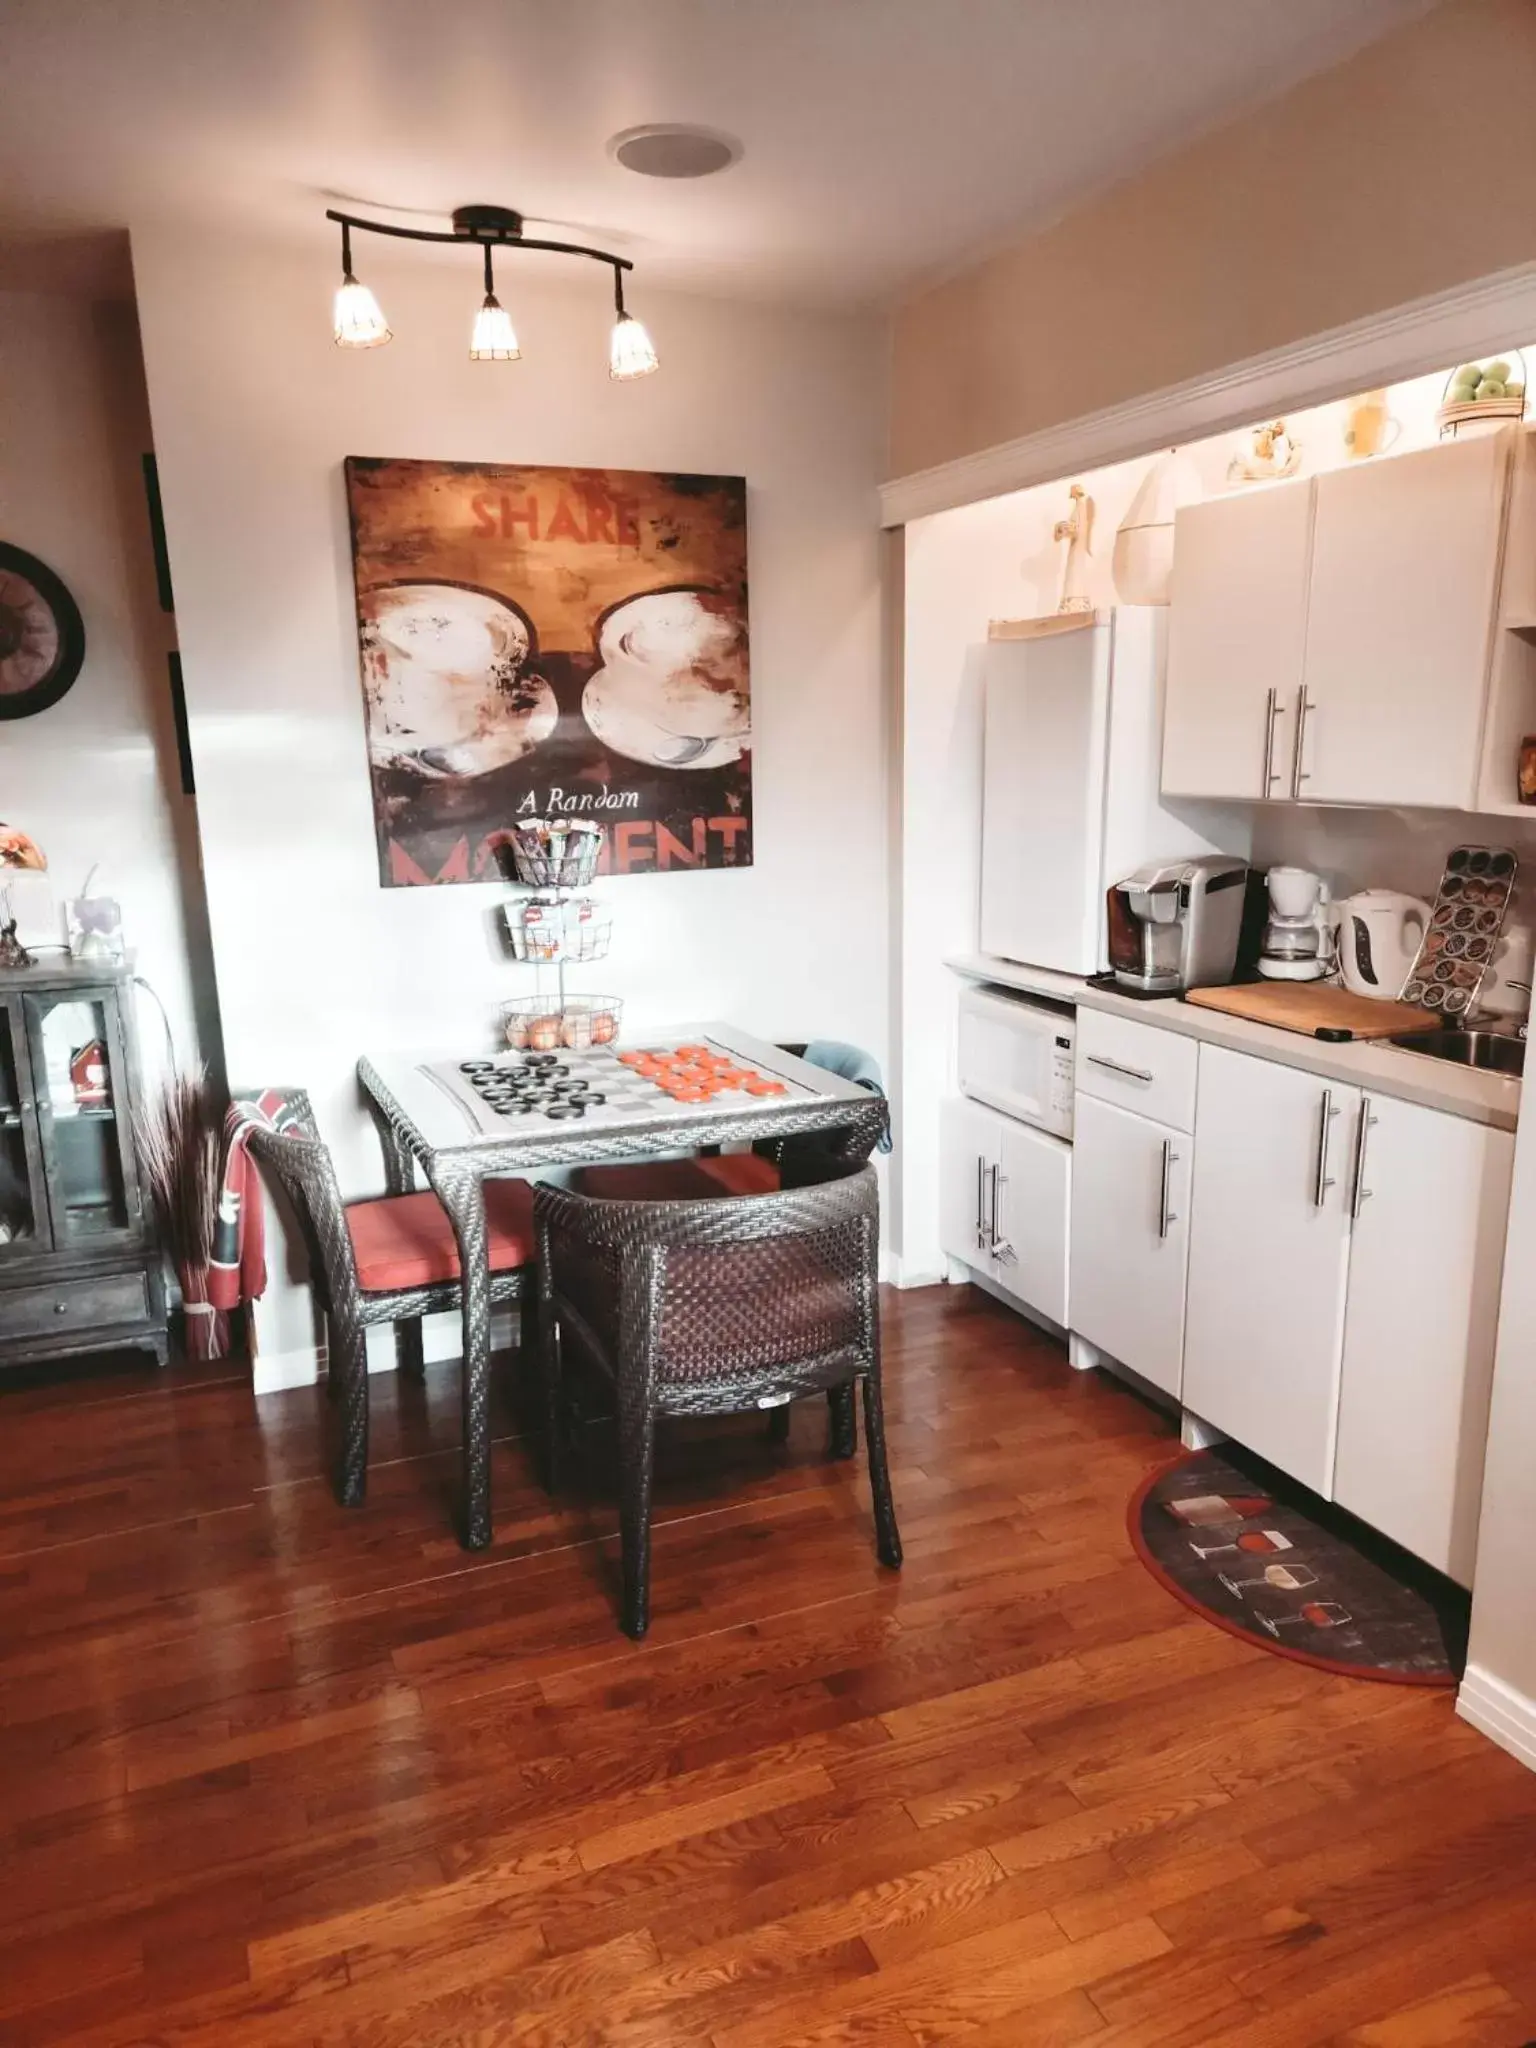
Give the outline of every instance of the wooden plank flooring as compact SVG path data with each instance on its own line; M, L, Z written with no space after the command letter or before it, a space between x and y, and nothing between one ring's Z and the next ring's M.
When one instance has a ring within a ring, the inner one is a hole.
M984 2048L1195 2048L1512 2048L1536 2036L1536 1780L1453 1717L1450 1697L1341 1679L1281 1661L1207 1626L1160 1591L1131 1555L1123 1507L1140 1473L1175 1448L1169 1425L1108 1379L1070 1374L1060 1351L972 1291L937 1289L887 1301L890 1438L908 1564L898 1579L875 1566L863 1469L824 1460L824 1408L802 1403L782 1450L753 1418L668 1434L658 1488L653 1633L635 1647L614 1626L614 1513L600 1453L570 1501L547 1501L506 1402L495 1457L497 1543L470 1559L450 1536L458 1388L450 1367L422 1388L376 1380L372 1495L360 1514L337 1510L321 1475L325 1399L312 1389L254 1403L237 1371L108 1371L0 1390L0 2043L581 2048Z

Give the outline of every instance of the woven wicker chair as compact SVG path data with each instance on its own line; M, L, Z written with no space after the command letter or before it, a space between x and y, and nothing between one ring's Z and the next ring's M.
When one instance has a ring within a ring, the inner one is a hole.
M461 1307L458 1250L451 1223L435 1194L424 1191L344 1204L329 1151L319 1135L308 1096L301 1090L282 1090L298 1121L297 1129L280 1133L254 1128L248 1136L249 1152L283 1189L298 1221L308 1252L312 1288L328 1319L332 1394L339 1396L341 1424L335 1487L342 1506L360 1506L366 1495L368 1432L367 1327L383 1323L402 1325L401 1363L420 1362L420 1317ZM531 1311L536 1298L527 1280L534 1244L532 1190L526 1182L500 1178L485 1183L492 1303L520 1301Z
M645 1635L649 1620L650 1510L656 1417L736 1412L862 1381L878 1557L898 1569L903 1558L891 1494L883 1427L877 1282L878 1200L875 1171L867 1165L846 1177L803 1189L725 1200L632 1202L595 1199L543 1184L534 1191L551 1478L556 1481L565 1347L569 1346L613 1384L618 1409L623 1567L622 1626L633 1638Z

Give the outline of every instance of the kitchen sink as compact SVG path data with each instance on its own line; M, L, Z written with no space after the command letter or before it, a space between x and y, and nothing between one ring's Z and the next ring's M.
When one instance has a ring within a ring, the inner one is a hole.
M1426 1056L1462 1066L1517 1077L1523 1074L1526 1046L1524 1040L1509 1033L1481 1030L1443 1029L1395 1036L1389 1041L1394 1045Z

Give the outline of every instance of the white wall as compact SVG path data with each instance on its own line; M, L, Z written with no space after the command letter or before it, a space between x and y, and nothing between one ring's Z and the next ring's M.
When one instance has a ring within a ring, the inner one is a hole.
M1536 1769L1536 1587L1530 1562L1536 1550L1536 1246L1536 1117L1524 1116L1517 1137L1477 1558L1468 1672L1459 1707L1463 1713Z
M905 528L900 776L904 837L896 921L900 988L894 1109L900 1137L894 1203L901 1279L911 1285L937 1278L943 1267L938 1241L938 1102L952 1088L956 980L941 963L976 945L982 725L978 657L990 617L1033 617L1056 610L1064 551L1051 529L1069 511L1068 483L1081 480L1096 506L1088 594L1097 606L1115 603L1111 560L1116 529L1154 455L914 521ZM1228 850L1262 865L1290 861L1322 870L1341 894L1368 885L1393 886L1432 896L1448 847L1470 838L1512 845L1536 867L1536 828L1503 818L1480 829L1473 820L1445 813L1387 813L1281 805L1255 808L1186 805L1187 823ZM1396 435L1382 460L1433 444L1446 372L1439 370L1394 386L1387 395ZM1302 450L1299 476L1343 466L1348 404L1343 400L1292 414L1288 423ZM1229 489L1228 466L1249 445L1247 435L1221 435L1186 448L1207 498Z
M58 904L77 894L95 864L94 891L118 897L137 966L165 1003L183 1061L198 1054L191 955L198 947L195 807L181 792L165 659L173 629L158 607L140 460L151 443L137 333L130 308L71 299L0 293L0 536L42 558L69 586L84 619L88 650L80 678L59 704L30 718L0 723L0 818L28 830L49 858L51 891ZM154 1006L139 998L139 1036L148 1071L160 1071L165 1036ZM211 996L204 973L200 994L206 1019Z
M616 910L615 950L582 984L622 993L637 1027L724 1017L769 1038L841 1036L886 1057L886 817L875 502L882 406L876 330L862 322L633 292L663 359L659 376L620 386L606 376L607 288L601 276L508 262L498 280L525 349L519 365L470 365L466 337L477 290L472 264L413 254L366 266L397 338L368 354L336 350L328 332L334 249L294 252L161 227L135 226L133 250L200 794L209 903L231 1080L296 1080L310 1087L348 1194L381 1187L377 1145L357 1102L353 1065L363 1050L474 1048L487 1040L497 1003L529 986L492 943L498 885L381 890L374 855L341 458L367 454L741 473L749 480L756 866L748 871L625 877L603 885ZM264 1352L303 1353L313 1336L304 1296L277 1279L257 1323Z

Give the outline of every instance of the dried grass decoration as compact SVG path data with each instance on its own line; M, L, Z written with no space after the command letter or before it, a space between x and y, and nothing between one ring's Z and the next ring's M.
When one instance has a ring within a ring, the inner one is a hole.
M172 1075L137 1120L140 1147L163 1244L177 1271L183 1302L185 1351L189 1359L210 1360L225 1357L229 1347L229 1318L208 1302L209 1269L214 1245L223 1154L224 1110L210 1084L205 1067Z

